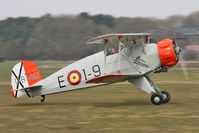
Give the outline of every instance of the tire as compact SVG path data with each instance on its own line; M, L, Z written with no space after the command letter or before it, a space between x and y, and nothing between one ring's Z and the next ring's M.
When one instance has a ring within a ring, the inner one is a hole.
M170 101L171 97L169 92L165 91L161 91L162 95L163 93L163 98L162 103L166 104L167 103Z
M153 94L151 97L151 101L154 105L158 105L162 104L162 100L163 100L161 96L158 94Z

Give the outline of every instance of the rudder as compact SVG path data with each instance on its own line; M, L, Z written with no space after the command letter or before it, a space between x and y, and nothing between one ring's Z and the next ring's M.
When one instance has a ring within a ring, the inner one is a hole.
M26 88L33 85L39 81L43 79L42 78L38 69L34 62L30 61L23 61L21 62L20 62L13 67L11 77L11 86L12 96L16 98L23 97L31 97L30 93L27 91L26 90L22 91L17 91L23 88Z

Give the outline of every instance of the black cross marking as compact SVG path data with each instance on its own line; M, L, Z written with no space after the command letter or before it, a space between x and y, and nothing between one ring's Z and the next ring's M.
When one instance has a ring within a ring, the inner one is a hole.
M18 78L14 71L12 71L13 74L17 80L17 85L16 90L18 90L19 84L20 84L23 89L24 87L20 80L21 76L22 69L23 65L23 61L21 64L19 75ZM25 91L29 98L30 97L31 97L29 93L25 90ZM17 98L18 91L16 91L15 97Z

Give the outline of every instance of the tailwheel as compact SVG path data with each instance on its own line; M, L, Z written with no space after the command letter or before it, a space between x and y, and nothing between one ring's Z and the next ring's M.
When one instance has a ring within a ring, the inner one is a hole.
M45 101L45 95L40 96L43 98L39 101L42 103Z
M151 97L151 101L154 105L158 105L162 104L163 99L161 95L157 94L153 94Z
M169 102L171 98L170 93L166 91L161 91L161 92L163 96L162 104L163 102L164 104Z

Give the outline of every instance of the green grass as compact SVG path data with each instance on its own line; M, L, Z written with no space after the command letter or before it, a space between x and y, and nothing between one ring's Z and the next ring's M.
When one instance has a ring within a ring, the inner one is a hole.
M199 132L199 81L199 70L189 70L189 78L185 80L181 71L179 70L172 70L168 73L155 74L151 74L151 76L157 84L161 90L166 90L170 92L172 96L171 101L165 105L156 106L151 104L150 99L150 95L143 92L127 82L82 90L46 96L46 102L42 104L40 102L40 97L29 98L25 99L12 99L10 91L10 71L16 62L5 62L0 64L0 83L4 82L6 83L0 84L0 132L13 132L17 133L24 132L45 132L52 133L57 132L62 133L100 133L104 132L111 133L130 133L135 132L142 133L149 132L153 133L166 132ZM58 62L46 61L44 62L36 61L43 77L45 77L59 69L63 66L69 64L68 62Z

